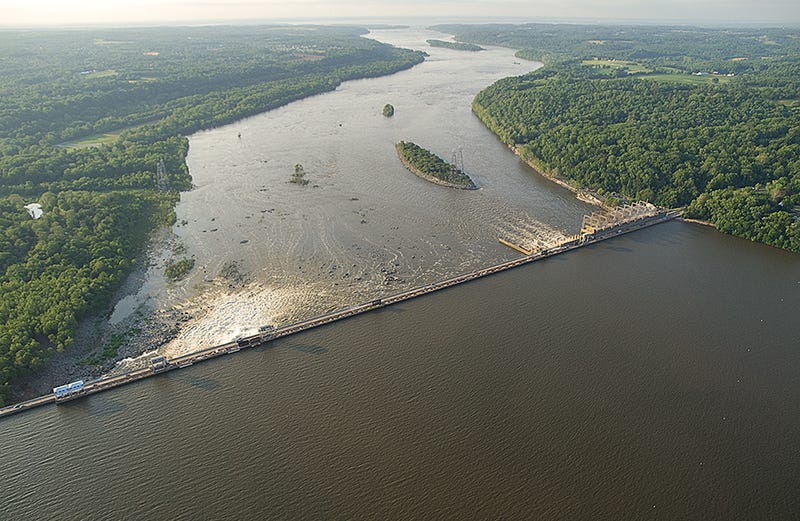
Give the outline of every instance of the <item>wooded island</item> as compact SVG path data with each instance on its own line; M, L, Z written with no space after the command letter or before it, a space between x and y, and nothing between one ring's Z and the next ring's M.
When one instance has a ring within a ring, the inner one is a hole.
M411 142L400 141L396 146L399 158L406 168L416 175L437 184L453 188L466 189L478 189L470 177L454 165L450 164L431 152Z
M477 45L463 42L446 41L434 39L425 40L430 46L435 47L440 47L464 51L481 51L485 49Z

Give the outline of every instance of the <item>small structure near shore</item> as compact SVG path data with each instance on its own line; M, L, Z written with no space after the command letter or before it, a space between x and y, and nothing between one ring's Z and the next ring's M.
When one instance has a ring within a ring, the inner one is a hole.
M32 219L39 219L43 214L42 206L38 203L32 203L24 206L24 207L28 212Z

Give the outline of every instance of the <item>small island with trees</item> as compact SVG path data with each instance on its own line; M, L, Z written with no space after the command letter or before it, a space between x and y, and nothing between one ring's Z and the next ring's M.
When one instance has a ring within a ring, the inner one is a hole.
M386 104L383 108L382 112L383 116L388 117L392 117L394 114L394 107L390 104Z
M453 165L445 161L436 155L412 142L399 141L396 146L399 158L406 168L416 175L437 184L453 188L473 190L478 188L468 175Z
M471 51L473 52L485 50L484 48L474 44L461 42L447 41L433 39L425 40L430 46L435 47L442 47L456 50L467 51Z
M304 186L308 184L309 180L305 178L306 173L304 169L303 165L298 163L294 165L294 171L290 178L289 182L297 185Z
M176 282L186 276L193 268L195 264L195 259L192 257L185 257L177 261L173 259L167 261L165 265L165 277L170 282Z

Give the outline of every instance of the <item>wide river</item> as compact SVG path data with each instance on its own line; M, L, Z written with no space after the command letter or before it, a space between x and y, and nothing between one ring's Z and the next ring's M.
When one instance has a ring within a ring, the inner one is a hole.
M797 519L800 503L800 256L723 235L701 225L671 222L278 341L268 345L56 407L45 407L0 421L0 519L52 519L255 519L661 519L666 520ZM471 53L428 47L424 40L445 36L418 29L374 31L372 38L431 53L424 64L391 76L345 83L338 89L232 125L192 135L189 162L196 189L183 195L176 231L199 266L189 280L168 292L148 282L139 298L165 306L190 298L202 312L164 352L171 354L226 339L269 321L278 324L517 256L496 242L499 235L527 243L575 233L588 206L519 162L470 112L471 97L496 79L534 69L504 48ZM396 159L394 142L411 140L449 159L458 154L481 190L457 191L432 185L407 172ZM246 281L228 286L215 281L222 266L235 260ZM296 163L303 165L310 183L305 187L287 183ZM379 114L385 102L397 108L391 120Z

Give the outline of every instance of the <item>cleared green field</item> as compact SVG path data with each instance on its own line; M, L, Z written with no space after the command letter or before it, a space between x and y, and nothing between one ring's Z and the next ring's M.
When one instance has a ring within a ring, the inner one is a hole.
M608 60L594 59L592 60L583 60L581 64L588 66L593 66L603 68L610 68L614 69L625 68L632 74L641 73L649 73L653 70L637 62L622 60Z
M60 147L72 149L75 148L83 148L103 145L104 144L110 144L116 141L123 132L136 129L142 126L144 124L138 124L105 133L87 136L79 140L66 142L56 145Z
M67 143L63 143L58 146L71 149L76 148L83 148L102 145L103 144L108 144L112 143L118 139L122 131L119 131L114 133L107 133L89 136L77 141Z
M644 79L675 83L690 85L704 85L716 83L727 83L733 78L719 75L704 75L700 76L689 74L644 74L637 77Z
M110 77L118 75L118 71L111 69L107 70L87 72L89 73L83 73L83 76L87 78L99 78Z

